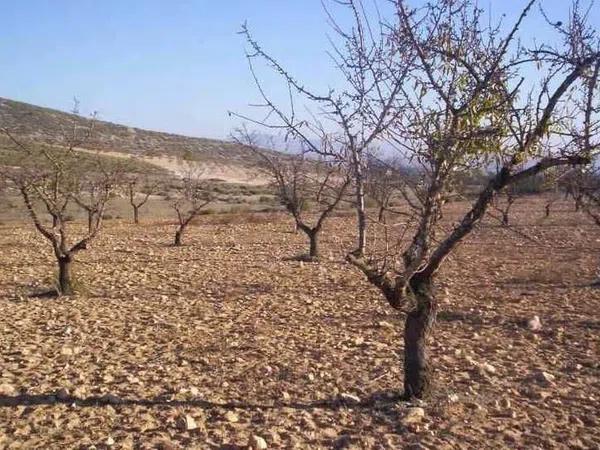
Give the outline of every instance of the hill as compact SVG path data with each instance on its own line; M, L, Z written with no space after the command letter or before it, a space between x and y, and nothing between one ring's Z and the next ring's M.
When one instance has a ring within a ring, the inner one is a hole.
M203 168L206 178L217 179L229 182L249 184L263 184L267 181L257 169L257 156L236 143L212 139L191 137L130 127L95 119L93 135L82 147L86 149L103 151L110 155L120 157L136 156L145 161L168 170L176 174L179 167L178 160L182 157L193 159ZM16 135L42 143L61 145L61 138L67 130L72 130L74 126L85 127L90 126L90 120L78 115L3 98L0 98L0 128L6 128Z

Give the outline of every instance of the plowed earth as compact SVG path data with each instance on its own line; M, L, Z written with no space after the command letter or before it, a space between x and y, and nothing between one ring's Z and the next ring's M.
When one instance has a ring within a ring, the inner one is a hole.
M287 258L306 251L305 237L291 233L290 220L275 215L262 223L210 223L210 217L189 230L184 248L170 247L173 225L150 222L137 226L111 220L91 249L79 254L74 271L85 292L72 298L36 298L29 295L49 286L55 269L49 245L27 223L0 226L0 448L199 448L258 448L265 443L271 448L600 448L600 289L587 286L595 278L600 252L600 230L564 202L545 220L542 200L521 200L515 206L511 230L487 219L461 246L437 278L441 307L431 351L438 379L434 398L411 406L398 400L402 384L402 314L391 309L356 270L344 263L344 252L352 246L352 218L334 217L323 234L321 263L303 263ZM411 422L405 418L413 407L422 407L426 415ZM537 314L542 322L542 330L532 331L525 324ZM462 205L453 205L447 220L455 219Z

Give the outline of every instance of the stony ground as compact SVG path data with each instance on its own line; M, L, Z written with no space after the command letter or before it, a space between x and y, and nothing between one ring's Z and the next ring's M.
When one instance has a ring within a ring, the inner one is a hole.
M514 230L489 222L481 226L448 263L438 279L442 308L431 352L437 371L437 393L430 401L410 405L397 401L402 379L402 316L392 311L354 269L343 263L343 251L351 245L350 218L336 218L325 232L322 263L303 263L286 259L305 250L304 237L292 234L287 219L251 217L251 223L207 223L191 228L184 248L170 248L172 225L150 222L135 228L124 222L110 222L93 248L79 255L76 271L85 293L75 298L32 298L28 295L49 285L54 269L49 248L28 225L4 224L0 233L0 448L199 448L311 448L600 448L600 290L585 286L594 277L600 252L600 230L562 204L559 212L544 221L540 201L521 201L513 218ZM532 331L525 324L537 314L542 322L542 330Z

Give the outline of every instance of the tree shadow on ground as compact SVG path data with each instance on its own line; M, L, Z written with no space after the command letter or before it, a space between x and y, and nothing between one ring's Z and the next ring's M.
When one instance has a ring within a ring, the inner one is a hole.
M51 394L40 394L0 395L0 407L33 406L49 406L65 404L84 407L119 406L142 406L151 407L155 406L194 407L205 409L212 409L269 410L287 408L302 410L322 409L335 410L347 408L385 410L395 406L404 399L402 394L395 391L378 391L361 400L341 396L337 396L326 399L307 402L285 401L274 401L270 403L257 403L241 401L223 402L215 402L202 399L178 400L172 400L164 396L152 398L128 398L110 394L101 396L79 397L71 395Z
M114 395L94 396L83 398L71 395L45 394L0 395L0 408L35 407L48 407L66 405L82 408L91 408L112 407L116 409L131 406L140 406L149 408L182 407L192 407L202 409L206 411L217 410L241 410L249 412L271 410L293 409L299 411L311 411L321 409L332 411L344 411L351 414L365 414L371 417L374 425L386 428L396 433L403 433L407 430L400 420L406 413L406 408L414 405L405 401L403 395L397 391L377 391L359 400L343 396L336 396L321 400L311 401L276 401L261 403L248 402L244 401L215 402L202 399L178 400L172 400L165 396L153 398L127 398ZM348 434L343 433L335 438L325 438L328 447L339 449L348 448L357 438ZM239 449L248 447L230 444L218 446L219 449Z
M320 262L320 261L319 257L313 257L307 254L299 254L297 255L284 257L283 256L282 261L292 261L299 262L316 263Z

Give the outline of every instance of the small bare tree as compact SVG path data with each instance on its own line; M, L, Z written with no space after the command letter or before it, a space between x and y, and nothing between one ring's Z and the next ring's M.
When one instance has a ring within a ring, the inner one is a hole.
M573 200L575 212L579 212L583 206L586 194L586 190L589 186L589 178L594 175L581 168L573 168L575 169L568 170L560 180L559 185L564 191L565 195L565 199L571 198Z
M574 199L575 201L579 201L580 209L594 221L600 227L600 170L595 166L589 168L589 170L580 172L577 177L577 186L573 186L576 191L580 193L579 200Z
M536 0L529 0L512 27L491 24L472 0L440 0L412 9L405 0L392 0L395 13L379 27L373 26L360 0L348 0L336 3L348 8L354 20L351 30L344 30L329 16L340 43L334 42L334 57L346 86L318 95L296 80L244 30L251 52L247 55L267 111L266 118L254 121L272 129L284 129L317 154L335 155L348 163L356 194L358 248L348 254L348 260L365 274L369 282L378 287L390 306L406 314L404 334L404 388L406 398L427 396L432 390L433 370L427 352L438 310L434 279L446 259L483 218L497 194L505 188L557 166L588 164L599 143L591 125L599 111L596 91L600 53L597 34L587 26L587 14L574 4L568 20L548 24L562 41L558 44L527 47L519 33ZM393 229L392 245L367 250L367 216L364 203L366 158L374 144L383 140L393 145L407 162L414 164L424 176L417 185L407 183L406 208L411 217L403 227ZM489 167L495 161L498 168L481 188L466 214L450 230L439 221L450 188L458 175L472 169ZM260 58L282 76L293 94L319 106L319 115L299 118L294 107L285 109L274 103L259 82L251 61ZM322 119L339 127L336 146L323 149L314 144L314 135L323 133Z
M368 155L365 173L365 193L368 198L375 202L377 209L376 221L380 223L386 223L386 213L398 214L402 215L405 212L392 208L393 200L402 201L404 196L407 192L406 185L410 182L417 182L418 178L417 174L411 174L411 170L403 165L397 158L380 158L373 155Z
M269 145L271 152L258 145L259 139L257 135L249 132L246 128L240 128L234 136L235 140L259 156L263 167L270 174L278 198L289 214L293 217L296 227L304 232L309 240L309 253L301 258L313 261L319 259L319 250L318 239L325 223L332 213L340 204L344 198L351 180L349 176L345 173L339 161L322 158L312 159L307 158L305 152L293 153L278 153L274 151L275 145L271 139Z
M70 133L64 133L61 146L53 146L31 142L18 138L10 129L2 131L12 141L16 161L13 166L3 168L2 173L6 179L10 180L22 196L25 206L36 229L52 246L58 267L58 293L65 295L73 294L72 264L77 253L85 249L97 235L101 228L104 211L114 185L113 178L106 173L99 174L96 170L101 164L101 156L97 154L86 154L75 149L88 140L93 130L93 120L87 127L74 126ZM68 223L70 218L67 209L73 203L83 204L79 188L94 179L93 186L94 192L85 204L93 214L86 232L74 239Z
M92 233L95 227L99 214L103 214L106 205L122 181L123 171L123 167L119 164L107 161L101 158L96 158L97 164L93 172L88 172L83 174L79 177L77 185L72 195L72 199L79 207L85 211L87 215L88 233Z
M189 225L200 213L205 207L213 201L213 197L202 179L202 170L192 161L183 160L185 167L180 180L178 182L175 196L171 200L171 206L176 213L178 225L174 237L174 246L181 246L184 233Z
M153 179L148 173L133 173L126 176L124 184L126 193L133 212L133 218L135 225L139 224L139 211L148 201L152 195L156 194L161 189L161 182L157 179Z
M506 227L510 225L510 211L514 203L516 202L518 194L516 190L512 184L506 188L502 191L497 194L495 198L491 203L491 207L497 211L501 214L501 224Z

